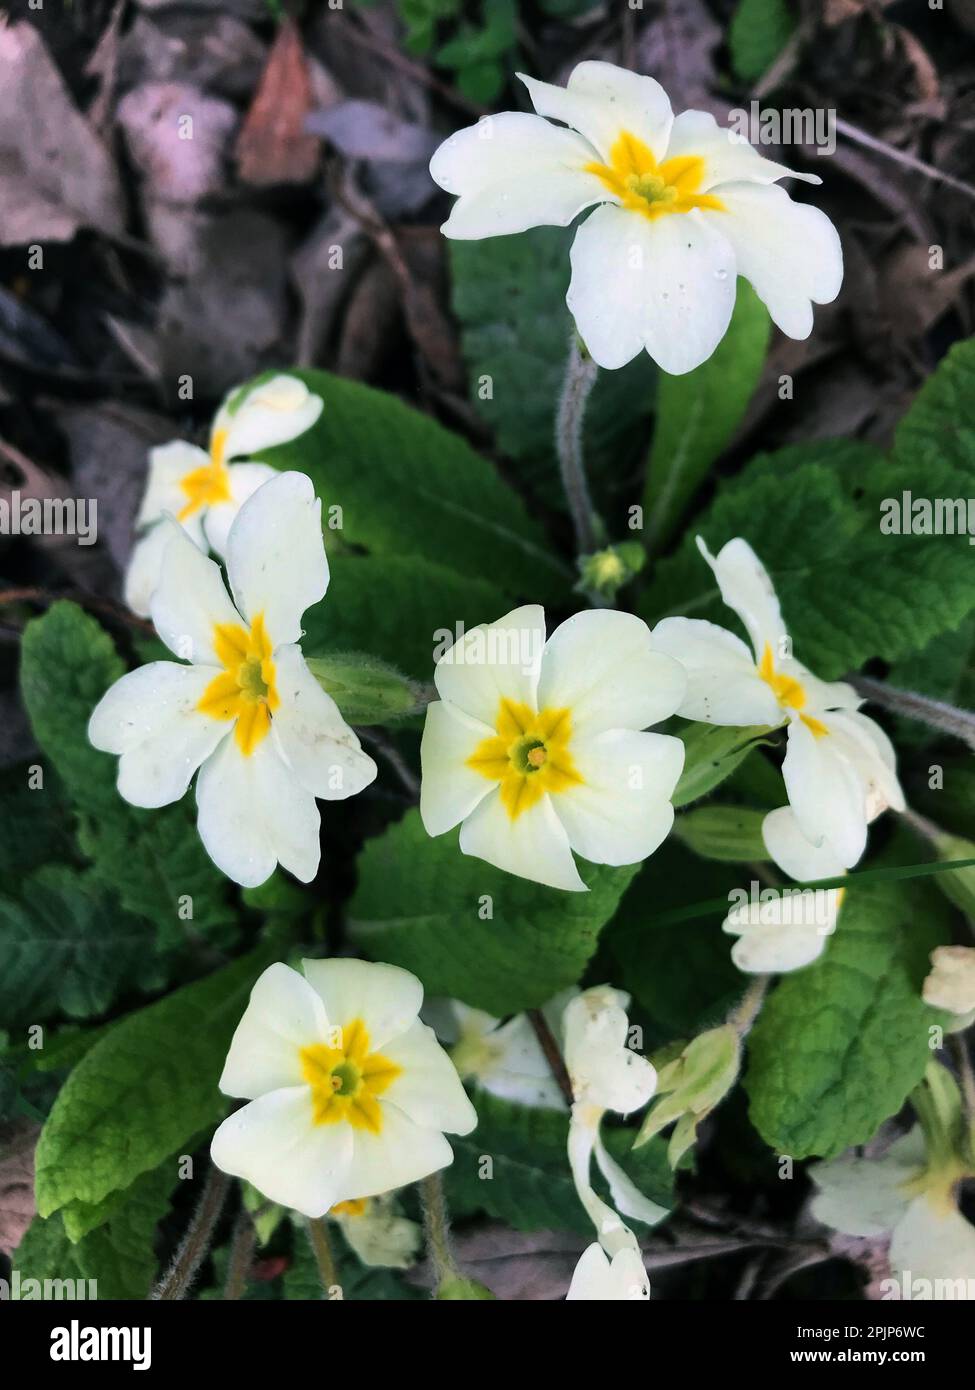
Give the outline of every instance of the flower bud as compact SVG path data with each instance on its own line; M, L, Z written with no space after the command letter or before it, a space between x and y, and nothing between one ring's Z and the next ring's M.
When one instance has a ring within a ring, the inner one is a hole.
M740 1069L740 1037L734 1025L727 1024L701 1034L687 1045L677 1058L663 1067L658 1074L657 1099L647 1114L634 1145L639 1147L672 1123L676 1123L668 1148L668 1158L673 1169L696 1140L697 1126L727 1094L735 1083Z

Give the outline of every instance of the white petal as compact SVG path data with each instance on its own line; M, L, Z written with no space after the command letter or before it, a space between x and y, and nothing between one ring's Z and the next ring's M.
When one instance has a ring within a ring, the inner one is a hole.
M496 784L467 766L467 760L481 741L494 735L494 730L444 701L434 701L427 708L420 750L421 766L420 815L427 833L432 836L440 835L465 819Z
M406 1031L383 1044L382 1054L402 1068L402 1072L384 1092L383 1098L400 1108L415 1124L451 1133L468 1134L478 1123L476 1111L467 1096L454 1064L438 1042L431 1028L418 1020Z
M340 1201L381 1194L417 1181L453 1163L453 1151L441 1131L417 1125L393 1104L380 1097L379 1102L382 1114L382 1129L378 1135L363 1129L353 1129L353 1156L347 1179L347 1188L335 1200Z
M265 449L289 442L309 430L322 413L324 402L297 377L279 374L253 387L231 413L223 407L214 428L226 427L227 431L223 454L225 461L256 454Z
M199 712L197 707L208 684L219 673L215 668L182 666L162 661L148 664L123 676L108 689L93 711L88 724L88 738L94 747L120 756L117 787L124 799L139 807L156 808L179 800L185 793L194 774L226 734L226 725Z
M231 496L227 501L211 504L203 515L203 527L209 547L219 556L225 557L230 528L244 502L263 484L276 476L276 470L267 465L258 463L240 463L231 465L228 469L229 484Z
M830 846L825 843L817 847L803 834L794 811L790 806L775 809L764 818L762 832L764 844L776 865L797 882L809 882L836 877L844 872L844 866Z
M798 719L790 723L782 772L790 802L802 833L815 845L827 844L844 868L852 867L862 855L866 846L867 828L865 793L859 775L829 734L816 735Z
M597 1195L591 1183L590 1173L592 1152L598 1137L601 1112L593 1107L577 1104L572 1107L567 1148L571 1172L579 1199L593 1223L602 1248L612 1257L622 1249L638 1249L635 1237L618 1214Z
M594 1243L585 1250L577 1263L565 1301L587 1300L592 1301L644 1301L650 1297L650 1289L642 1258L638 1251L627 1248L619 1250L610 1261L598 1243Z
M528 1018L522 1014L514 1017L500 1027L496 1027L487 1040L485 1060L472 1076L479 1086L496 1096L528 1106L565 1110L566 1103Z
M595 160L595 152L578 134L552 126L537 116L521 113L500 113L452 135L436 150L430 165L431 176L445 191L460 195L441 231L451 238L470 239L520 232L539 225L567 226L582 210L611 196L605 185L594 174L585 172L585 165Z
M916 1196L894 1231L889 1256L892 1272L906 1283L910 1276L910 1287L902 1293L913 1301L952 1300L971 1301L975 1296L975 1229L954 1206L932 1195Z
M670 102L663 88L652 78L600 61L585 61L575 67L565 88L549 84L518 74L527 87L535 109L540 115L561 121L583 134L605 161L609 160L612 147L624 131L636 137L649 147L657 159L661 159L666 151L673 119Z
M675 661L656 650L648 626L634 615L607 609L580 612L563 623L554 631L544 650L538 687L539 708L570 708L574 736L589 737L609 729L642 729L672 716L681 703L686 687L685 673Z
M623 366L644 349L664 371L676 375L690 371L709 358L727 330L736 297L735 255L729 242L695 212L660 216L654 220L614 205L606 205L594 211L578 230L570 252L572 276L566 302L589 352L598 365L611 370Z
M159 524L168 534L168 543L163 554L159 581L151 600L152 621L161 639L180 658L199 664L221 667L214 645L214 628L220 624L240 625L241 620L228 595L220 569L212 560L204 556L182 528L170 517Z
M571 755L583 781L552 797L552 804L574 851L590 862L618 865L635 863L651 855L665 839L673 824L674 814L670 799L683 768L685 749L680 739L665 735L616 729L571 743Z
M479 803L462 825L459 842L462 853L480 858L506 872L555 888L571 891L588 891L576 868L566 833L553 808L549 796L544 796L531 808L512 820L503 806L499 792L495 790Z
M811 1165L807 1172L819 1190L811 1203L812 1215L819 1221L835 1230L854 1236L877 1237L890 1232L904 1216L910 1201L903 1188L918 1175L925 1163L925 1145L921 1128L915 1127L911 1132L895 1142L880 1159L868 1159L847 1154L835 1160Z
M761 661L766 647L770 646L777 668L781 660L791 649L776 593L768 573L747 541L737 537L724 545L716 557L711 554L702 538L697 536L698 549L715 574L722 600L739 615L752 641L756 661Z
M640 1191L618 1163L613 1159L604 1146L601 1136L597 1133L594 1149L597 1165L609 1185L612 1202L621 1215L654 1226L664 1220L669 1214L667 1209L653 1202Z
M166 512L176 516L190 499L179 484L186 475L211 463L207 452L194 445L181 440L175 440L150 449L147 484L137 518L137 526L145 526L160 520Z
M281 473L259 487L241 508L231 528L227 543L227 568L236 604L251 623L261 613L273 646L298 641L301 635L301 618L306 609L323 598L328 586L328 569L321 529L321 505L310 479L300 472Z
M435 671L435 685L441 697L491 729L495 729L502 698L525 703L534 708L539 669L545 642L544 609L538 605L527 605L510 612L494 623L480 625L468 631L438 660Z
M363 752L357 736L345 722L335 702L321 687L307 666L298 646L288 645L277 649L274 655L277 690L281 703L273 714L271 735L299 783L316 797L327 800L342 800L359 793L376 778L377 769L373 760Z
M353 1129L347 1124L317 1125L313 1122L312 1093L307 1085L269 1092L232 1114L219 1126L211 1143L211 1156L218 1169L248 1181L269 1199L311 1218L320 1217L345 1197L353 1154Z
M734 726L777 725L782 722L783 713L769 685L761 679L750 651L738 637L715 624L705 621L675 617L663 619L653 630L654 645L682 664L687 674L687 692L677 712L685 718L714 724Z
M277 752L273 740L266 736L249 756L243 755L231 733L202 768L197 783L198 831L209 856L228 877L245 887L255 887L267 880L278 862L302 882L309 882L316 874L320 860L319 813L314 797L303 788Z
M371 1050L382 1050L387 1043L407 1032L417 1019L423 998L423 988L416 976L397 966L348 958L304 959L301 966L309 983L323 1000L330 1023L344 1028L359 1019L366 1025Z
M150 616L152 598L162 572L163 558L171 537L169 526L157 523L134 542L124 577L124 598L128 607L139 616L145 618ZM183 528L197 547L203 552L206 548L199 517L195 516L182 523Z
M220 1090L227 1095L252 1100L268 1092L306 1084L299 1053L307 1046L327 1042L329 1024L321 998L299 972L282 963L275 963L268 967L254 985L247 1007L236 1029L219 1083Z
M901 812L905 809L904 796L896 774L896 756L892 745L884 730L869 717L850 709L829 715L828 726L836 746L859 774L864 789L868 820L872 820L884 810L889 808Z
M725 211L707 210L699 214L733 246L739 274L750 281L777 326L791 338L804 339L811 333L813 318L812 303L830 304L839 293L843 276L843 259L840 239L832 222L818 207L793 201L784 189L776 185L763 187L749 182L723 185L719 195L725 206Z
M723 183L742 181L765 185L774 183L784 177L792 177L818 185L823 181L816 175L795 171L761 156L759 152L732 129L719 126L711 113L688 109L675 117L667 150L667 159L683 156L698 156L704 159L705 172L698 191L705 192Z
M622 1114L628 1114L644 1106L653 1095L656 1085L656 1071L644 1057L627 1046L629 1027L626 1009L630 997L607 986L589 988L569 1001L563 1013L564 1056L577 1102L601 1109L610 1109Z
M840 903L838 890L810 890L790 896L787 890L777 898L733 908L722 924L722 931L740 937L730 952L736 968L746 973L763 974L787 973L807 966L822 955L829 937L835 930Z

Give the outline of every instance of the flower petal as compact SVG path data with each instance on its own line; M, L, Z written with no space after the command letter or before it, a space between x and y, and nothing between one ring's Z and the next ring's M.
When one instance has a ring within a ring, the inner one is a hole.
M926 1153L922 1131L916 1127L893 1144L882 1157L875 1159L862 1158L849 1153L837 1159L810 1165L808 1173L819 1190L812 1200L811 1211L815 1219L835 1230L849 1235L868 1238L882 1236L893 1230L906 1213L910 1200L903 1191L904 1185L919 1174L925 1163Z
M124 577L124 598L128 607L140 617L149 618L151 610L151 601L162 572L163 558L171 537L170 528L158 522L134 542ZM206 550L202 527L198 517L194 515L181 525L197 547L202 551Z
M625 993L603 986L588 989L568 1002L563 1015L564 1056L577 1102L602 1110L609 1109L625 1115L645 1106L654 1093L657 1077L655 1069L647 1059L627 1046L629 1023L625 1010L630 998Z
M835 745L858 772L864 789L867 806L867 819L871 820L888 808L901 812L905 809L905 799L896 774L896 757L892 744L883 729L871 718L855 710L847 709L829 716L828 725Z
M240 625L240 616L229 598L219 566L201 552L182 528L170 517L158 524L168 535L168 542L163 553L159 580L151 600L152 621L162 641L181 659L218 668L222 665L214 645L215 628L221 624Z
M733 908L721 925L725 933L740 937L731 950L732 962L744 973L765 974L787 973L807 966L820 957L836 927L840 904L839 890L808 890L800 894L786 895Z
M577 231L570 253L572 276L566 301L591 357L603 368L619 369L644 349L664 371L676 375L690 371L709 358L727 330L736 296L735 255L729 242L696 211L651 219L609 203L595 210Z
M782 771L791 806L795 812L801 832L815 845L827 844L844 868L852 867L862 855L866 846L867 822L865 790L857 772L829 733L817 736L799 719L790 722Z
M621 1215L651 1226L657 1225L669 1215L668 1210L652 1201L641 1192L618 1163L613 1159L604 1146L601 1135L597 1132L594 1150L597 1165L609 1187L612 1202Z
M589 737L609 729L642 729L672 716L680 705L686 688L686 677L679 664L656 649L649 629L640 617L617 611L603 609L581 612L562 623L547 642L543 653L538 688L539 708L570 708L574 736Z
M286 374L279 374L252 387L232 412L228 409L228 401L236 401L239 392L231 392L214 422L215 430L223 428L227 431L223 449L224 461L255 455L265 449L289 442L303 434L317 421L324 407L322 398L309 390L306 384L297 377Z
M427 833L432 836L440 835L465 819L492 788L493 783L480 773L467 766L467 761L479 743L493 735L493 729L465 714L455 706L443 701L434 701L427 709L420 751L422 773L420 795L420 815Z
M478 1123L476 1111L468 1098L454 1064L437 1040L432 1028L417 1020L404 1032L383 1044L383 1055L401 1067L402 1071L384 1093L384 1098L399 1108L413 1122L425 1127L458 1134L468 1134Z
M353 1156L353 1130L348 1124L316 1125L313 1119L312 1092L307 1085L269 1092L230 1115L218 1128L211 1143L211 1160L224 1172L245 1179L269 1199L311 1218L319 1218L346 1195Z
M245 887L255 887L267 880L278 862L302 882L309 882L316 874L320 860L320 817L314 797L304 789L279 755L272 739L265 737L248 757L244 755L231 735L202 767L197 783L198 831L209 856L228 877Z
M697 191L706 192L726 182L748 182L764 185L772 184L785 177L791 177L817 185L823 181L816 175L795 171L765 158L745 139L732 129L719 126L711 113L688 109L675 117L666 154L667 159L684 156L700 156L704 162L704 175Z
M698 549L715 574L723 601L737 613L749 634L757 662L762 660L766 646L771 647L773 658L779 659L786 656L791 649L780 607L771 579L752 547L743 538L735 538L723 546L716 557L711 554L702 538L697 536Z
M654 645L678 661L686 671L688 680L686 694L678 710L682 717L713 724L734 726L777 725L782 722L783 713L768 684L759 677L753 656L744 642L724 628L706 621L675 617L661 620L653 630Z
M149 450L147 484L136 521L140 527L149 525L161 519L166 512L176 516L188 502L188 495L180 488L180 482L186 475L210 464L210 458L205 450L182 440L174 440Z
M255 983L246 1009L236 1029L219 1083L220 1091L229 1096L254 1099L268 1092L306 1084L300 1058L301 1048L327 1040L329 1023L321 998L299 972L281 962L268 967Z
M566 1297L566 1301L586 1300L591 1301L616 1301L625 1300L642 1301L651 1296L643 1259L637 1250L621 1248L610 1261L600 1245L594 1242L584 1251L577 1264Z
M462 824L459 843L462 852L482 859L502 870L544 885L569 891L588 891L574 862L566 833L552 806L550 797L544 796L532 807L511 821L502 803L499 791L493 790L476 807Z
M341 800L357 794L376 779L377 771L374 761L362 751L359 739L346 723L333 699L323 690L307 666L298 646L288 645L277 649L274 655L276 686L280 701L271 721L272 737L298 782L316 797L327 800Z
M723 184L720 195L725 211L704 211L698 214L725 237L735 251L738 273L750 281L778 328L794 339L806 339L813 325L812 303L827 304L837 298L843 279L843 254L838 232L826 214L812 205L794 202L783 188L776 185L764 187L751 183Z
M227 726L199 712L197 707L205 689L217 672L213 668L184 666L164 661L149 663L123 676L108 689L91 714L87 735L94 748L119 755L118 791L132 805L154 809L179 800L185 794L192 776L225 736Z
M914 1198L894 1231L888 1256L893 1274L905 1282L910 1278L910 1287L901 1294L915 1302L949 1298L971 1301L975 1290L975 1229L954 1205L941 1198L926 1194Z
M300 472L281 473L258 488L242 507L231 528L227 543L227 564L231 587L238 607L250 623L261 613L273 646L298 641L301 635L301 618L306 609L323 598L328 586L328 569L321 529L321 505L310 479Z
M229 500L212 504L207 509L203 518L203 527L209 547L221 558L225 555L230 528L244 502L264 483L277 476L276 470L267 465L259 463L240 463L229 466L228 473L231 496Z
M378 1135L364 1129L353 1130L353 1157L347 1176L345 1189L337 1196L336 1201L354 1200L360 1197L374 1196L417 1181L453 1163L453 1152L442 1132L415 1124L393 1104L381 1097L379 1101L383 1127Z
M303 959L302 968L309 983L322 999L331 1025L345 1027L358 1019L366 1025L371 1050L383 1050L390 1041L406 1033L417 1019L423 999L423 986L416 976L397 966L348 958Z
M542 116L561 121L581 133L602 157L603 162L609 162L612 147L624 132L636 137L649 147L658 161L665 156L674 116L667 94L656 80L606 62L589 60L575 66L565 88L542 82L519 73L519 78L526 85L536 111Z
M480 625L467 631L437 662L434 679L440 697L490 729L495 729L502 698L525 703L534 708L539 670L545 642L544 609L539 605L527 605L510 612L496 622Z
M429 169L436 184L459 197L441 231L453 239L472 239L519 232L542 225L567 226L581 211L611 196L598 177L584 169L596 156L591 147L574 132L558 128L536 116L523 113L503 113L485 118L449 137L435 152Z
M683 767L685 748L680 739L654 733L612 729L590 738L572 741L571 754L583 781L552 797L552 805L567 834L571 848L589 862L617 865L636 863L652 854L669 834L675 816L670 800Z
M789 806L783 806L769 813L762 822L762 835L766 847L776 865L797 882L809 882L836 877L844 872L844 866L831 847L825 843L817 847L803 834L794 810Z

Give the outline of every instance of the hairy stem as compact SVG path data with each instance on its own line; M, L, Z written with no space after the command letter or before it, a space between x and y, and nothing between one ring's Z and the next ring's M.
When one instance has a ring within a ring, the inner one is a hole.
M902 690L866 676L856 675L851 678L851 683L864 697L897 714L913 719L959 739L975 751L975 714L915 692Z
M449 1222L444 1193L441 1174L437 1171L425 1178L420 1184L426 1244L438 1286L446 1280L460 1277L450 1246L449 1233Z
M577 336L573 333L556 420L556 447L562 481L574 527L577 553L590 554L596 549L596 535L593 509L584 469L583 427L586 405L598 372L597 365L581 346Z
M224 1205L230 1184L229 1177L213 1165L208 1174L202 1195L170 1269L150 1295L151 1300L181 1300L185 1298L209 1249L215 1227Z
M325 1218L307 1220L307 1231L318 1269L321 1283L326 1298L330 1298L332 1289L340 1287Z
M728 1023L734 1026L740 1037L744 1038L750 1030L760 1010L772 977L768 974L755 976L739 1004L728 1016Z
M245 1290L253 1261L256 1244L256 1232L250 1214L242 1209L238 1214L234 1229L224 1290L224 1299L230 1301L240 1300Z

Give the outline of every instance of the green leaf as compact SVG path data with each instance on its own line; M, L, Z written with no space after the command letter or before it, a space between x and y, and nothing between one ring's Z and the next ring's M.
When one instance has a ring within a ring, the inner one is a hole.
M733 727L687 722L679 727L677 731L685 746L685 765L671 801L675 808L681 808L707 795L733 773L752 750L759 746L772 731L765 726Z
M897 1112L923 1075L930 1057L929 1028L940 1016L921 1001L920 992L931 950L949 937L946 909L929 886L913 882L864 886L845 898L835 933L817 963L783 978L767 1001L747 1041L749 1062L745 1081L753 1124L776 1152L802 1158L813 1155L833 1157L852 1145L868 1142L885 1119Z
M63 866L46 866L22 882L20 900L0 895L0 955L5 963L0 978L0 1015L9 1027L62 1013L73 1018L88 1018L104 1012L127 986L149 989L163 984L163 977L152 957L153 932L145 923L119 910L108 893L88 875Z
M679 376L662 374L658 386L656 422L648 465L644 501L646 543L654 554L672 534L693 495L739 426L761 375L771 327L767 310L747 281L739 278L734 312L726 334L711 357L695 370Z
M41 1133L36 1156L36 1195L39 1214L46 1217L70 1202L98 1203L185 1146L193 1136L215 1125L229 1104L216 1088L226 1053L255 979L278 952L268 943L224 968L123 1019L93 1045L68 1077Z
M561 596L570 580L568 568L553 556L541 528L530 517L520 497L502 481L493 468L460 437L387 393L319 371L295 372L326 402L317 424L294 441L263 451L258 457L280 469L296 469L308 474L316 485L328 526L331 506L341 506L341 538L347 543L380 553L429 559L474 579L496 574L509 595L525 594L541 602Z
M575 232L571 229L537 228L519 235L447 243L451 261L454 313L460 324L472 404L492 431L499 449L518 464L518 481L547 507L565 508L554 445L554 422L574 326L564 300L570 277L569 248ZM613 535L622 533L627 525L623 502L630 499L628 470L638 468L653 405L655 368L643 352L621 370L600 372L588 402L585 421L585 459L591 487Z
M502 872L478 859L460 854L455 831L433 840L423 828L418 811L413 811L381 836L367 842L359 861L359 886L348 909L349 930L357 945L373 958L405 967L420 977L428 995L447 995L500 1016L546 1003L556 992L578 981L595 948L601 927L608 921L636 869L583 865L580 872L590 887L589 893L564 893Z
M116 789L117 759L94 749L87 740L88 719L100 696L125 670L109 635L74 603L60 601L25 627L21 650L21 692L37 741L59 775L77 812L79 846L92 864L92 875L117 893L124 908L157 924L161 944L174 945L183 939L186 906L191 900L193 928L200 933L227 927L235 920L226 880L208 858L196 833L190 797L177 805L153 811L137 809L122 800Z
M442 654L446 634L450 646L461 632L483 622L494 621L510 610L512 600L492 579L471 579L430 560L386 555L337 556L330 561L332 581L325 601L305 614L303 650L309 657L367 646L370 653L402 670L408 677L426 682L432 679L436 648Z
M753 82L765 73L779 55L792 35L796 22L787 0L740 0L729 27L728 39L734 71L737 77L746 82Z
M687 813L677 818L674 829L676 837L697 855L714 860L739 863L765 860L769 858L762 835L762 826L766 812L742 807L708 806Z
M146 1299L158 1270L152 1244L157 1224L168 1209L170 1195L176 1184L176 1168L166 1165L142 1175L105 1224L74 1244L69 1238L60 1212L45 1220L36 1216L12 1258L12 1266L23 1279L95 1280L97 1289L89 1297L101 1299Z
M47 863L68 863L77 859L77 851L71 831L71 819L63 788L52 772L44 777L42 786L31 786L32 773L27 765L5 769L0 774L0 821L3 825L3 834L0 838L0 883L8 885Z
M474 1095L479 1125L470 1135L450 1137L455 1156L453 1164L443 1172L448 1208L454 1218L482 1211L518 1230L556 1229L591 1235L592 1224L576 1193L567 1157L568 1117L565 1111L522 1106L478 1090ZM615 1129L604 1123L603 1136L608 1149L647 1198L669 1209L673 1204L673 1186L664 1142L656 1139L637 1152L630 1150L635 1131ZM593 1163L593 1184L606 1198L608 1194Z

